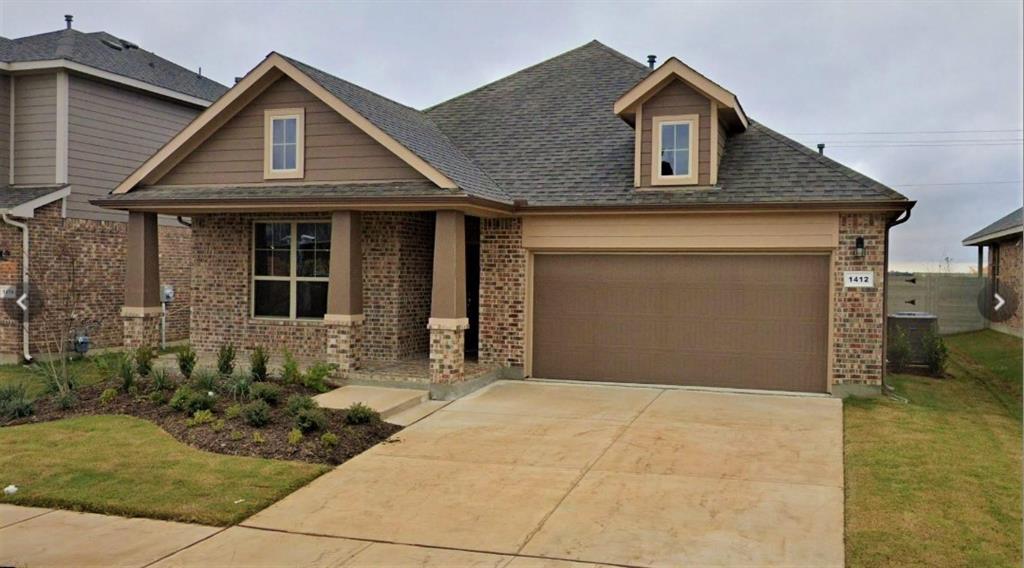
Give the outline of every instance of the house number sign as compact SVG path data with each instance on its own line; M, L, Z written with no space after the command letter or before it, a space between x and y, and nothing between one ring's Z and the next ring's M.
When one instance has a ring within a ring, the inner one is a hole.
M871 271L846 271L844 274L844 287L851 288L874 288L874 273Z

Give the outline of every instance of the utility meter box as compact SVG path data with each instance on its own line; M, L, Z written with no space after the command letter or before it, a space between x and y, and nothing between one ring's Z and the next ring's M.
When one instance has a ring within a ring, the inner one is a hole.
M7 300L13 300L17 299L18 295L17 291L18 289L17 285L0 285L0 299Z
M173 286L167 285L162 286L161 293L161 303L169 303L173 302L174 298L174 290Z

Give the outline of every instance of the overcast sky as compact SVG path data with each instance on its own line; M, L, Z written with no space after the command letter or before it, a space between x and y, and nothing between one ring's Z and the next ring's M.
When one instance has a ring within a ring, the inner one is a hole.
M229 85L272 51L279 51L416 108L428 106L595 39L641 61L651 52L662 61L673 54L736 94L749 115L782 133L816 133L794 137L810 145L825 141L828 155L918 200L910 223L893 229L893 261L973 261L975 252L960 245L962 238L1019 206L1022 201L1022 21L1021 2L799 2L522 3L246 2L59 2L0 0L0 35L11 38L61 29L65 12L74 14L76 29L111 33ZM892 146L897 141L925 141L932 146ZM966 145L945 145L951 140L970 140ZM862 147L838 147L841 141ZM931 134L888 134L925 131Z

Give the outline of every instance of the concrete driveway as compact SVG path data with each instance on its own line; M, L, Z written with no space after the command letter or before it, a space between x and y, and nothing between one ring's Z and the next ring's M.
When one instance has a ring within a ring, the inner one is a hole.
M843 490L841 402L825 398L512 381L500 382L452 404L399 433L396 440L370 450L243 523L166 559L161 565L268 561L280 553L287 562L329 558L334 565L430 565L559 566L564 561L632 566L733 565L841 566L843 562Z

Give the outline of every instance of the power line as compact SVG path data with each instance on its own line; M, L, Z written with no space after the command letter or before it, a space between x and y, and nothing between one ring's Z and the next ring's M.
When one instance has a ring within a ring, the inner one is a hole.
M954 134L977 133L1011 133L1024 132L1024 129L997 129L993 130L931 130L909 131L860 131L806 132L791 132L782 134L790 136L821 135L888 135L911 134Z
M974 142L958 144L956 143L938 143L934 144L922 143L903 143L881 144L837 144L826 145L826 148L899 148L926 147L933 147L937 148L948 147L961 147L966 146L979 147L1018 146L1024 143L1024 141L1020 142L1005 142L983 143Z
M927 183L905 184L898 184L890 185L890 187L921 187L944 186L962 186L985 185L1000 185L1009 184L1018 185L1024 183L1024 180L1016 180L1012 181L993 181L971 182L945 182Z
M824 141L825 145L832 144L897 144L901 143L916 144L944 144L983 143L1006 142L1024 143L1024 138L979 138L977 139L944 139L922 140L838 140Z

